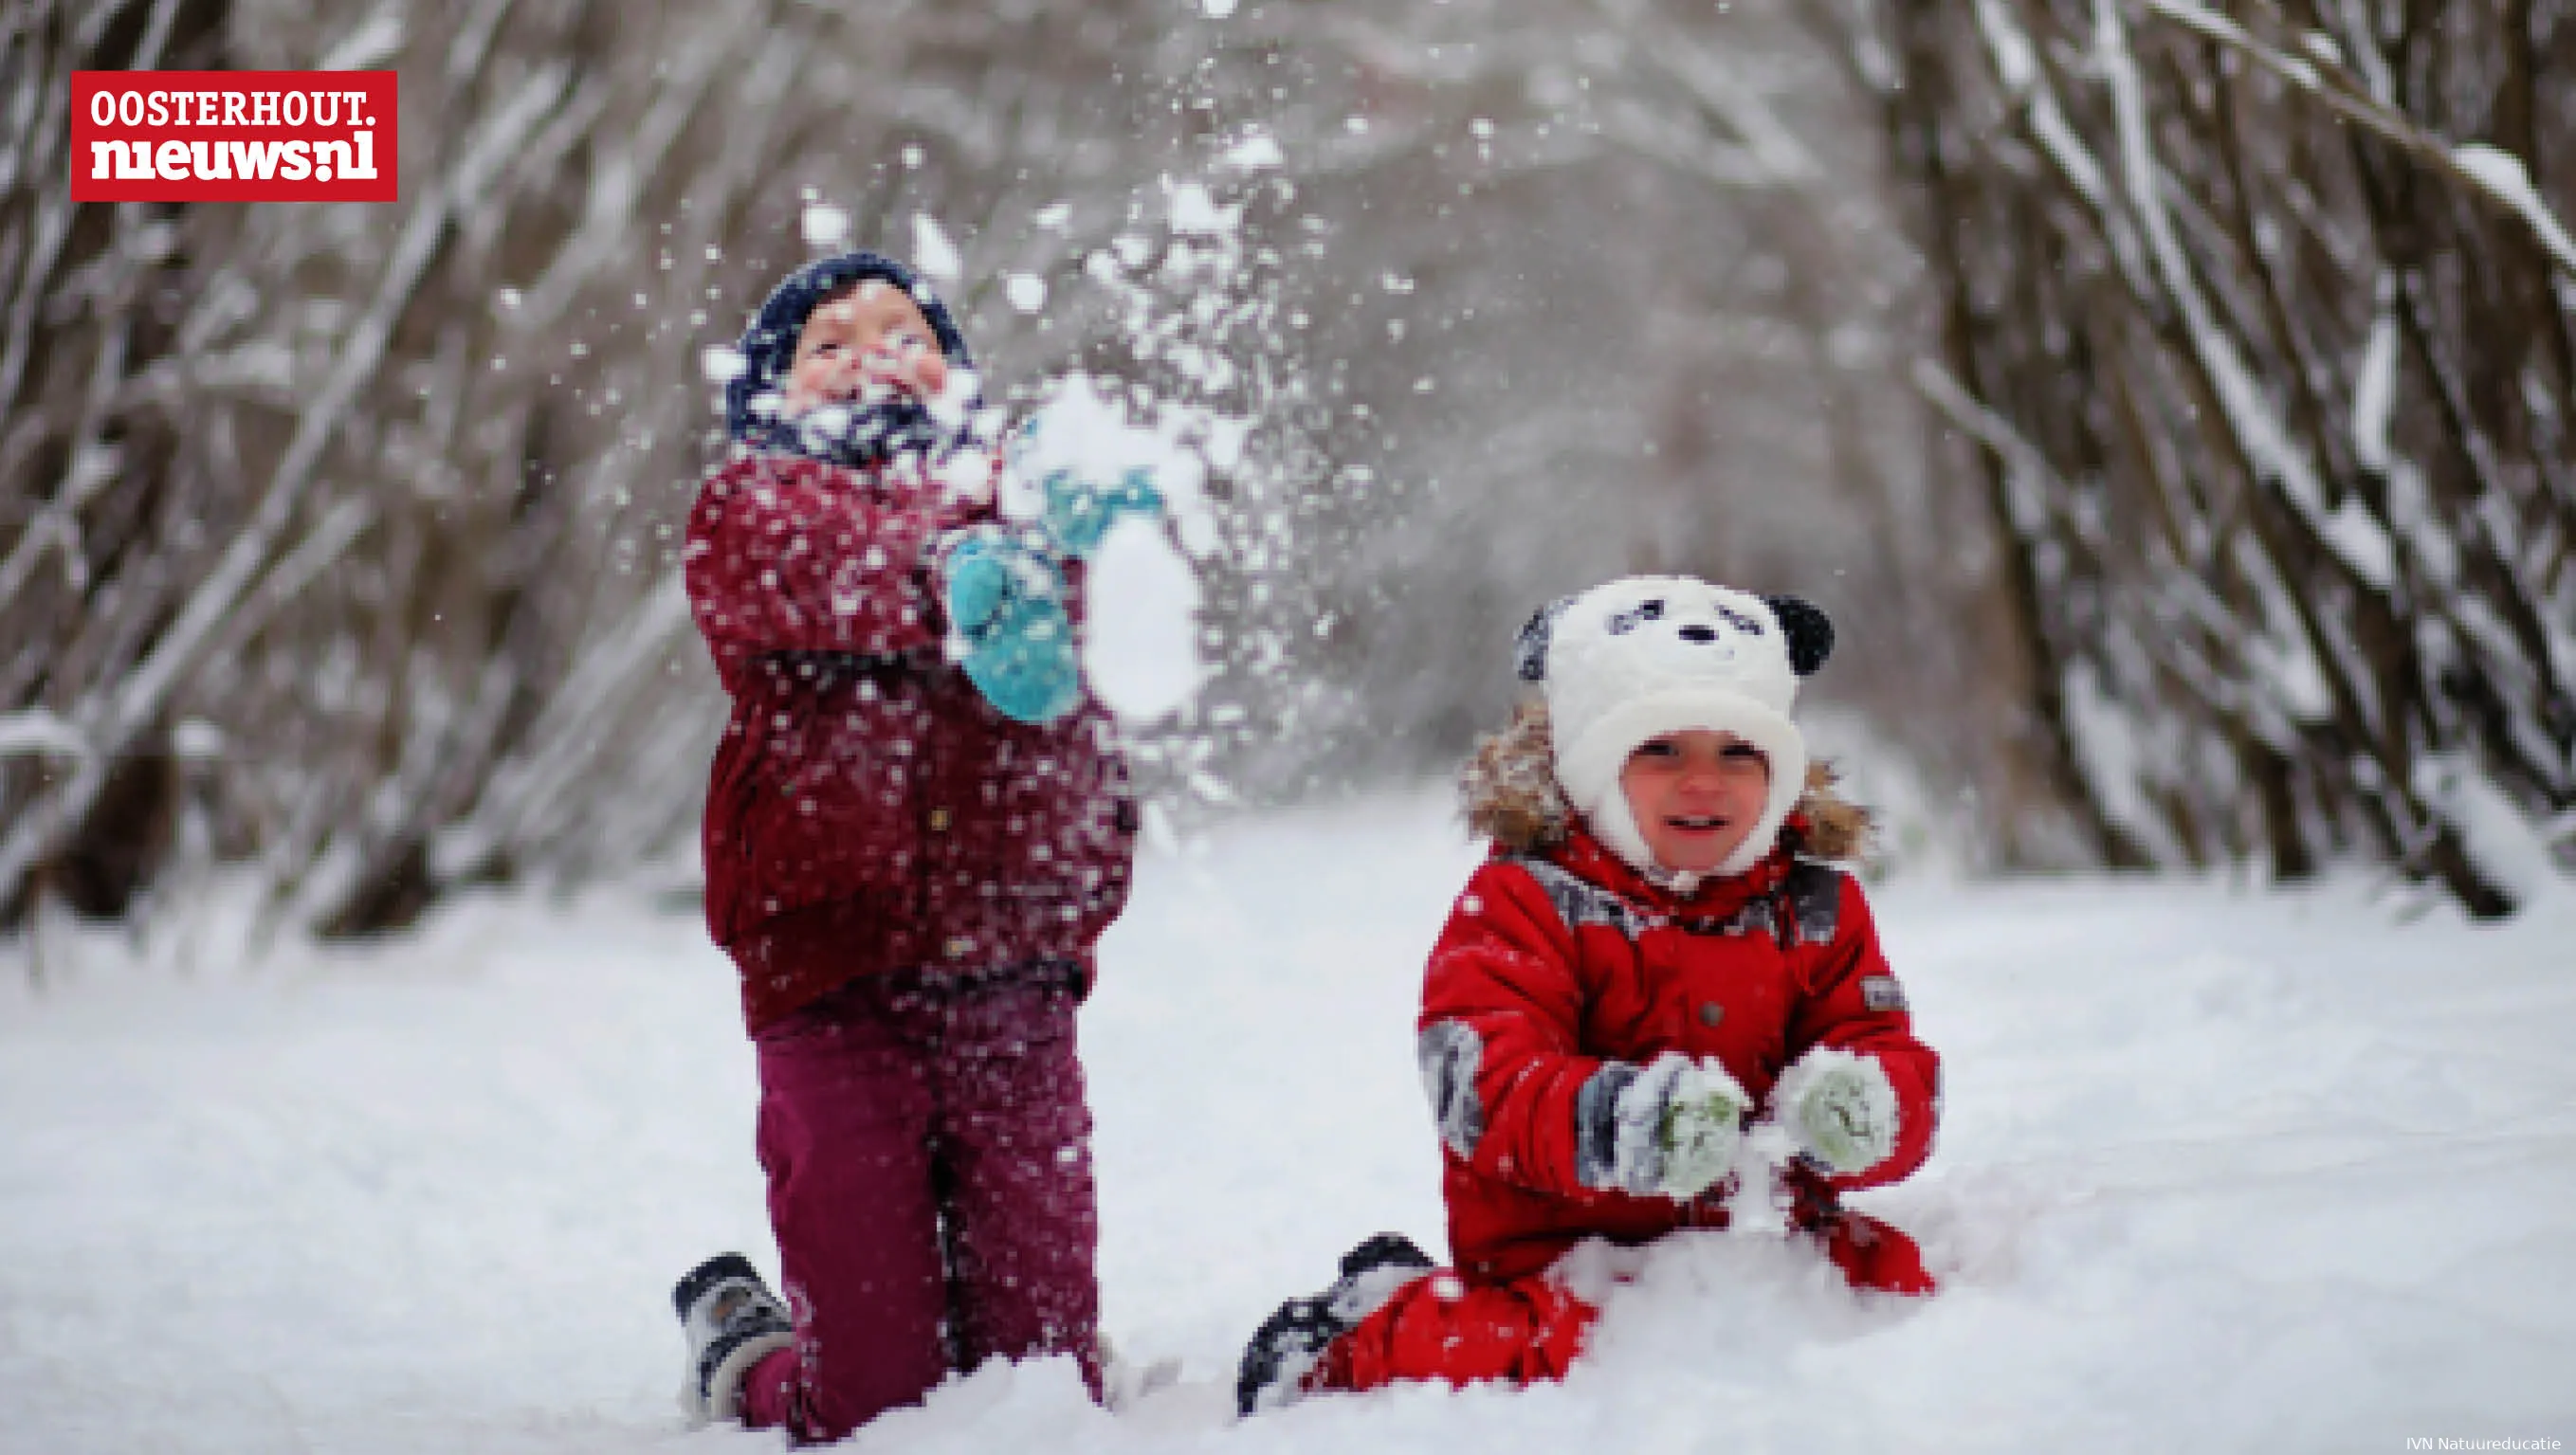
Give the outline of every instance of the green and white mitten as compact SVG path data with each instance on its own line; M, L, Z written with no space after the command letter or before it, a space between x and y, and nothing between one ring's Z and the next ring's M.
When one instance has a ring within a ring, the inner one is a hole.
M1895 1093L1878 1058L1820 1045L1811 1050L1783 1074L1772 1095L1777 1117L1803 1150L1838 1176L1861 1173L1885 1160L1895 1149L1899 1119Z
M1733 1171L1742 1143L1744 1118L1751 1098L1717 1060L1697 1061L1669 1052L1642 1070L1621 1092L1616 1104L1617 1142L1610 1180L1628 1193L1690 1200L1716 1185Z

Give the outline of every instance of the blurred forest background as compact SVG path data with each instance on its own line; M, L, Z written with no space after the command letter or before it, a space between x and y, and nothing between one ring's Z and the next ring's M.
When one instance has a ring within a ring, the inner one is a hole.
M2576 240L2576 0L1196 0L691 0L6 0L0 26L0 933L47 912L151 920L225 873L247 877L275 922L337 936L401 927L455 885L529 877L574 883L687 845L722 704L677 592L677 524L721 440L701 352L729 342L772 281L835 233L907 256L954 246L963 319L1000 398L1079 368L1129 379L1152 401L1248 421L1248 448L1222 461L1204 635L1218 671L1194 712L1137 731L1146 779L1167 802L1282 801L1440 772L1509 702L1511 632L1549 597L1620 571L1679 570L1818 599L1845 641L1815 693L1912 757L1984 867L2387 864L2491 915L2543 893L2576 849ZM63 148L74 69L399 69L403 201L374 207L72 205Z

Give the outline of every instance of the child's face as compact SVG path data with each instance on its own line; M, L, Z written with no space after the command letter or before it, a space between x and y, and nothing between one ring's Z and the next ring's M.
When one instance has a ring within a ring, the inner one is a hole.
M948 369L930 322L902 289L882 280L867 279L819 304L805 323L783 389L783 413L794 418L822 405L861 403L875 390L894 386L925 400L937 397L947 386Z
M1767 805L1770 769L1760 751L1732 734L1703 730L1686 730L1657 737L1638 747L1623 765L1620 781L1630 811L1657 863L1673 871L1707 872L1725 861L1746 839Z

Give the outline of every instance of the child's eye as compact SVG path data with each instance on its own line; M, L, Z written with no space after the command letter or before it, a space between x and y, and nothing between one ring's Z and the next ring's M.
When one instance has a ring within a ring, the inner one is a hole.
M1678 748L1673 744L1667 742L1651 741L1638 747L1635 751L1635 756L1668 759L1678 756Z
M1727 745L1721 751L1721 757L1730 760L1742 761L1746 760L1761 761L1763 756L1760 750L1752 745L1740 742Z

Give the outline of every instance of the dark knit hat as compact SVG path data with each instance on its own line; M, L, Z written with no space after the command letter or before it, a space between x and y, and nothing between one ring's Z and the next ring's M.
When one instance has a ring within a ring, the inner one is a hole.
M928 284L902 262L862 249L818 260L789 275L767 298L740 341L741 371L725 385L727 433L736 441L765 444L772 435L769 421L753 411L753 401L779 390L792 365L802 329L815 308L834 292L872 278L900 288L917 306L931 326L947 363L954 369L972 369L971 354L949 311Z

